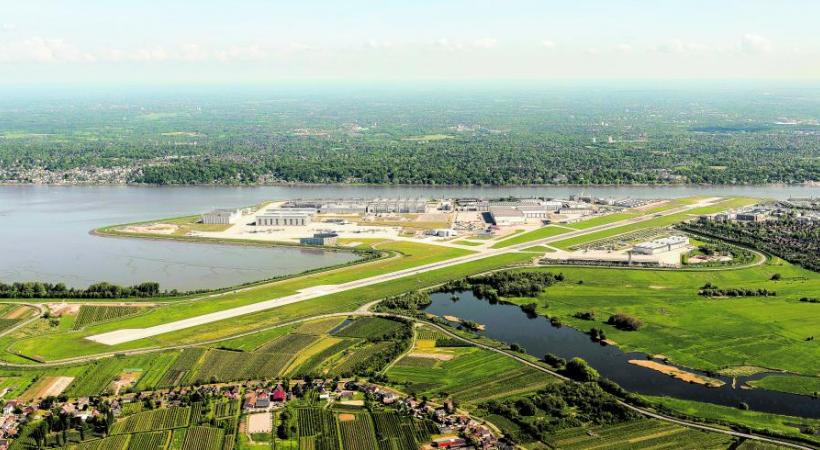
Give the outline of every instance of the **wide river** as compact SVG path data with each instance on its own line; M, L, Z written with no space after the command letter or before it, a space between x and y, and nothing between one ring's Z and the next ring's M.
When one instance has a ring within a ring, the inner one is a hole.
M489 198L507 196L543 196L564 197L579 193L602 196L646 198L669 198L695 195L746 196L784 199L820 195L820 187L802 186L683 186L657 187L466 187L367 186L329 186L203 187L79 186L0 186L0 282L36 280L65 283L70 286L84 287L93 282L106 281L124 285L147 281L159 282L162 288L183 290L222 287L352 261L356 256L347 253L295 248L255 248L134 239L120 239L92 236L87 232L100 226L198 213L217 207L243 206L274 199L359 197L421 197L432 198L466 196Z

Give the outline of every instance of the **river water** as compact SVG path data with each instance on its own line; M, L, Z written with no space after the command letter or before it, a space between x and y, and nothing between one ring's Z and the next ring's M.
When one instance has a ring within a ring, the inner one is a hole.
M71 286L83 287L93 282L107 281L123 285L155 280L164 288L189 289L222 287L350 261L355 257L351 254L310 249L278 248L254 248L161 241L104 238L87 234L91 229L106 225L199 213L218 207L243 206L276 199L359 197L424 197L428 198L466 196L491 198L506 196L541 196L564 197L579 193L597 196L648 198L671 198L695 195L781 198L820 196L820 187L804 186L677 186L529 187L340 186L336 185L236 187L49 186L0 186L0 282L35 280L66 283Z
M573 328L553 326L545 317L529 315L515 305L500 303L494 304L476 297L469 291L454 293L459 300L452 300L452 293L435 293L431 295L432 303L424 311L440 316L449 315L483 324L487 327L482 334L499 341L519 344L531 355L541 358L549 352L566 359L581 357L605 377L611 379L629 391L648 395L665 396L737 407L744 401L752 410L803 417L820 417L820 400L798 395L760 389L740 389L744 381L764 377L761 373L751 377L737 377L737 388L732 388L732 379L728 377L712 376L723 380L726 384L719 388L710 388L681 381L655 371L628 363L629 359L647 359L644 353L626 353L614 346L608 346L592 341L589 336ZM704 374L695 370L684 369L691 372Z

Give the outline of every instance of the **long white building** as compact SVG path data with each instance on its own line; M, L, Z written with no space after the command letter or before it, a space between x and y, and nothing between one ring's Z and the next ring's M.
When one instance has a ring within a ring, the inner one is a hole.
M687 246L689 243L689 238L685 236L671 236L669 237L663 238L639 244L633 247L632 252L636 254L640 254L651 255L666 252Z
M201 215L201 220L203 224L233 224L237 222L241 216L241 213L239 209L217 209Z
M279 208L272 208L256 214L256 226L305 226L311 223L316 211L312 209L305 209L289 208L285 209Z

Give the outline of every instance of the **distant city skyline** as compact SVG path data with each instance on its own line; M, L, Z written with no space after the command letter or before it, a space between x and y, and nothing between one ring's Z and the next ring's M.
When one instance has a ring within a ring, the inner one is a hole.
M260 83L284 80L592 80L621 79L684 80L733 79L820 80L820 35L815 22L820 13L820 1L772 0L681 1L594 0L574 2L528 1L495 2L466 0L386 2L355 0L342 2L184 1L29 0L6 5L0 14L0 84L75 83L95 82L112 83Z

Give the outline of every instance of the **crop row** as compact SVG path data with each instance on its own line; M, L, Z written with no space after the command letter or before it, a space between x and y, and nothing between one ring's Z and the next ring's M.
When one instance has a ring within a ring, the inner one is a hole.
M239 352L219 350L210 350L206 354L202 363L192 378L197 382L214 382L253 379L274 378L278 376L290 360L290 355L250 352Z
M225 417L234 416L239 414L239 400L224 400L215 402L214 407L214 417L219 418Z
M339 336L354 337L377 340L392 334L404 326L402 323L387 319L376 317L369 317L355 320L334 334Z
M358 340L350 339L344 339L317 353L309 358L292 372L297 375L310 375L317 374L320 367L330 358L355 344Z
M112 436L100 439L89 441L67 447L71 450L126 450L129 440L129 435L122 435L118 436Z
M377 343L376 344L368 345L353 352L346 358L333 368L333 374L347 374L351 373L357 369L359 365L365 362L371 358L384 352L384 350L394 344L388 341Z
M368 416L364 414L354 414L355 420L340 420L339 423L344 450L370 450L376 447L376 440L372 424Z
M256 352L273 353L279 353L294 354L302 350L317 340L317 336L307 334L295 333L291 333L280 337L261 346L255 350Z
M135 314L146 309L140 307L118 306L86 305L82 305L75 320L74 325L75 330L97 323Z
M130 416L125 419L115 423L111 430L111 434L119 434L159 430L175 428L188 426L191 409L190 407L171 407L142 412Z
M222 450L224 435L224 430L216 428L200 426L196 426L188 429L185 441L183 447L186 450Z
M157 431L132 434L129 444L128 450L152 450L165 448L171 435L171 431Z

